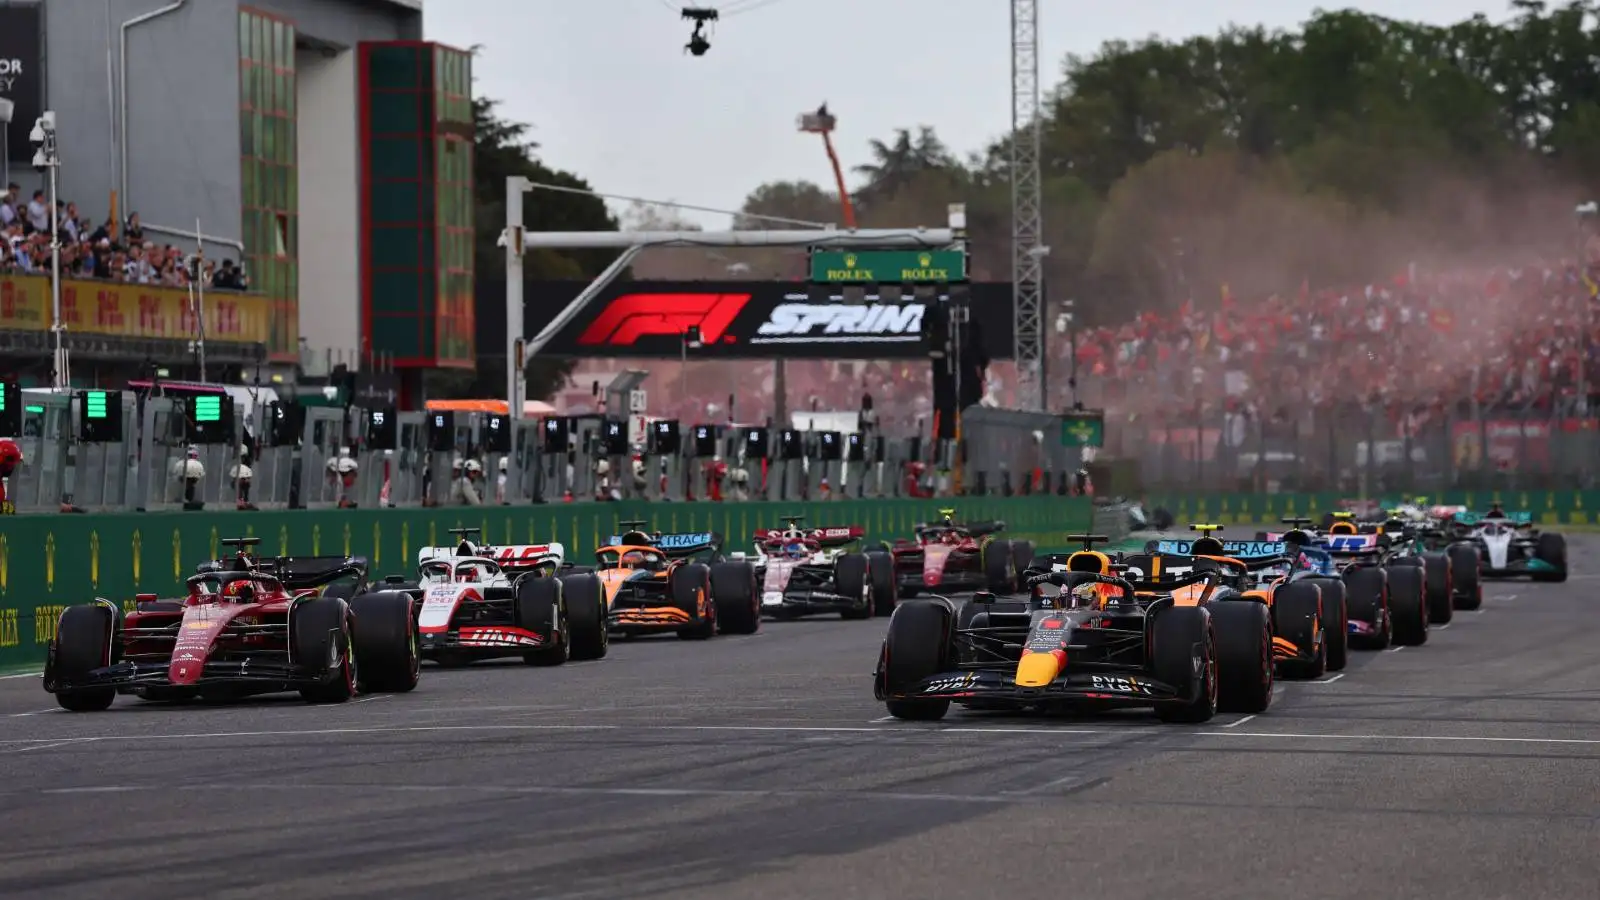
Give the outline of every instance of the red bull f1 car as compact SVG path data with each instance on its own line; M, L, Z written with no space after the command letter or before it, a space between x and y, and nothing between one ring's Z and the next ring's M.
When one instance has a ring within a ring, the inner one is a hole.
M1226 585L1221 569L1203 568L1158 584L1114 575L1108 555L1088 549L1072 554L1059 571L1029 570L1027 601L1002 601L985 591L960 610L943 598L902 602L892 618L875 673L874 692L893 717L916 720L940 720L954 702L971 709L1070 710L1149 706L1165 722L1207 722L1218 710L1257 713L1271 705L1273 677L1271 619L1267 606ZM1080 536L1087 548L1104 537Z
M983 590L998 594L1010 594L1018 591L1020 574L1031 566L1034 550L1031 541L1006 541L995 536L1006 528L1003 521L960 524L955 521L955 509L942 509L940 522L918 525L913 540L898 539L891 548L900 597L913 597L922 592L951 592Z
M732 559L751 559L761 590L761 613L777 619L791 619L807 615L837 613L846 619L864 619L891 615L898 597L892 554L881 550L860 551L864 530L859 525L802 529L803 516L786 517L787 528L758 530L754 555L731 554Z
M122 606L105 598L63 609L47 653L43 685L67 711L95 711L109 708L119 693L154 701L227 700L258 694L297 691L307 702L341 703L361 692L406 692L418 684L420 656L408 597L389 591L365 592L366 561L344 557L256 559L250 551L259 538L224 539L222 545L237 549L234 558L201 564L187 582L187 595L174 600L138 594L133 612L124 614ZM321 590L343 579L342 591Z

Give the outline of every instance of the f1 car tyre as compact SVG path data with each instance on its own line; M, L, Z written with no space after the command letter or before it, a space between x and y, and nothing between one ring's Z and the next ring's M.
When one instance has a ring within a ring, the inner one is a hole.
M1556 571L1536 573L1532 580L1546 582L1565 582L1567 578L1567 565L1566 542L1563 535L1556 533L1540 533L1536 539L1534 555L1536 559L1553 567Z
M1307 579L1283 584L1274 592L1271 613L1274 619L1274 629L1277 636L1294 644L1303 651L1314 647L1312 660L1286 660L1278 666L1281 675L1291 678L1315 679L1324 676L1327 666L1327 641L1325 635L1330 623L1323 610L1322 593L1318 584Z
M332 584L323 590L321 596L349 600L356 596L367 592L367 586L349 582Z
M1020 590L1022 574L1032 566L1035 552L1035 547L1033 542L1025 540L1013 540L1011 544L1012 566L1013 577L1017 579Z
M1451 581L1454 594L1452 604L1455 609L1469 611L1480 609L1482 602L1481 561L1480 555L1476 547L1467 543L1458 543L1450 546L1446 552L1451 566Z
M363 693L377 692L404 693L413 690L419 682L421 660L415 620L411 613L411 596L398 590L358 594L348 601L354 621L353 651L358 660L359 690Z
M1218 675L1218 711L1254 714L1265 711L1271 703L1275 672L1270 614L1266 604L1252 600L1226 600L1206 605L1211 613L1216 643Z
M980 554L986 583L990 591L997 594L1009 594L1015 592L1017 573L1012 567L1011 541L992 539L984 545Z
M715 615L717 627L721 633L746 635L756 633L760 626L759 594L753 565L741 562L715 563L710 570L711 594L716 611Z
M1452 585L1450 575L1450 560L1445 554L1431 552L1422 554L1425 573L1425 594L1430 624L1448 624L1453 618Z
M710 567L700 563L686 563L673 569L668 578L668 594L671 605L685 612L690 618L690 623L677 631L679 638L689 640L701 640L710 638L715 634L717 607L711 600ZM702 616L702 606L708 612Z
M901 604L891 617L880 660L880 670L885 693L910 689L924 679L948 670L952 661L950 634L955 611L942 600L930 599ZM944 717L950 708L950 699L887 699L886 708L894 718L919 721L934 721Z
M835 561L834 580L839 594L845 597L859 598L860 608L841 610L841 617L848 620L867 619L875 616L875 595L869 574L869 561L864 554L849 553L839 556Z
M1429 627L1429 615L1424 594L1424 571L1416 566L1402 565L1388 567L1387 574L1389 610L1393 623L1393 642L1401 646L1417 646L1427 643Z
M306 702L333 704L346 702L354 697L359 683L358 662L353 651L350 610L346 602L338 598L317 597L291 606L290 618L291 657L299 664L310 667L327 666L330 660L335 660L319 684L301 688L299 693Z
M566 608L571 660L594 660L604 658L609 650L609 634L604 586L598 576L591 572L586 574L568 574L560 577Z
M538 635L546 641L555 641L522 654L523 663L534 666L552 666L564 664L571 657L571 635L562 582L558 579L531 576L518 579L514 586L514 621L518 627Z
M1348 658L1348 614L1346 604L1346 591L1344 583L1336 578L1312 578L1305 581L1316 584L1321 590L1322 611L1324 639L1327 649L1326 670L1331 671L1341 671L1346 667Z
M64 609L58 621L56 637L46 683L81 681L89 672L110 664L116 623L114 612L109 608L98 603L69 606ZM104 711L113 704L117 693L113 687L95 687L55 692L60 708L74 712Z
M869 577L872 590L875 615L879 617L887 617L891 615L897 603L898 586L894 568L894 560L891 553L881 552L867 552Z
M1373 566L1354 566L1343 572L1348 620L1372 624L1375 628L1374 634L1349 634L1349 646L1355 649L1384 650L1391 643L1393 624L1389 613L1387 579L1384 568Z
M1212 616L1202 607L1171 607L1158 612L1152 628L1151 658L1155 677L1189 696L1190 700L1157 705L1155 711L1161 721L1171 723L1203 723L1214 717L1219 707L1219 681L1217 645ZM1197 673L1194 661L1197 654L1201 663Z

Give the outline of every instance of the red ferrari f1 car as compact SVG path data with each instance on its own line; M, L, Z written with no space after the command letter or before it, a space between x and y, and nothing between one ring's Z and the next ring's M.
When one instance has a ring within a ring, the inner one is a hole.
M891 547L900 597L910 598L923 591L939 592L984 590L999 594L1009 594L1019 590L1019 576L1033 563L1034 547L1030 541L1008 541L994 536L1005 529L1004 521L957 524L954 509L941 509L939 522L917 525L914 540L899 539Z
M420 661L410 597L395 591L360 592L366 581L366 561L341 557L257 559L248 551L260 538L240 538L221 542L237 551L233 559L202 563L187 581L187 596L172 601L140 594L131 613L105 598L64 608L47 653L43 684L63 708L74 712L109 709L119 692L149 700L234 699L257 694L297 691L310 703L340 703L360 692L407 692L418 684Z

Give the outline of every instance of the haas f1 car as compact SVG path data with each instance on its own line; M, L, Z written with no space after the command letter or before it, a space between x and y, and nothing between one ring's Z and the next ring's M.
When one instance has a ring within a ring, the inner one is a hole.
M900 597L913 597L922 591L937 592L983 590L998 594L1009 594L1018 591L1020 575L1032 565L1034 548L1031 542L1002 540L995 536L1006 528L1003 521L957 524L954 509L941 509L939 522L918 525L913 540L899 539L891 547Z
M802 516L785 517L788 528L759 530L755 535L756 551L753 557L732 553L732 559L752 558L761 592L761 612L779 620L815 614L837 613L846 619L864 619L892 614L898 595L892 555L881 550L859 551L864 529L858 526L801 529Z
M223 545L237 549L234 558L201 564L186 583L187 595L177 600L138 594L132 613L106 598L64 608L47 652L43 684L64 709L77 712L109 709L119 692L155 701L222 700L297 690L305 700L318 703L344 703L359 692L407 692L418 684L419 656L409 598L393 591L365 592L366 561L342 557L256 559L250 551L259 538L224 539Z
M475 544L471 539L480 529L464 528L450 531L461 539L454 548L428 547L421 550L418 582L407 584L393 577L384 586L408 594L413 605L422 656L448 668L479 660L519 656L529 666L561 665L570 659L589 660L605 657L608 647L603 588L594 574L550 575L563 556L559 545L498 548Z
M620 522L623 533L611 536L596 552L596 566L585 570L569 566L568 571L591 571L605 593L608 629L627 637L643 634L671 632L684 639L705 639L717 634L754 634L760 627L760 607L754 568L749 561L724 559L721 536L711 532L668 534L646 532L644 521Z
M1118 576L1106 554L1088 549L1072 554L1057 571L1029 570L1030 596L1024 601L1003 601L984 591L959 611L944 598L906 601L894 612L879 658L873 689L893 717L917 720L940 720L953 702L974 709L1074 710L1086 708L1151 707L1164 722L1205 722L1220 710L1259 714L1271 704L1273 679L1271 614L1266 604L1225 584L1222 569L1201 567L1183 576L1155 583ZM1104 537L1080 536L1087 548Z

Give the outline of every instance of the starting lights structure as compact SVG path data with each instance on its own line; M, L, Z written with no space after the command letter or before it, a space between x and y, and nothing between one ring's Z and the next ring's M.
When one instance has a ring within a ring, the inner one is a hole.
M810 247L813 271L858 271L865 259L871 278L859 275L834 281L822 279L824 293L828 284L847 283L850 289L844 303L863 297L865 283L881 281L908 284L966 280L966 210L959 204L951 206L947 228L761 230L654 232L528 232L523 225L524 194L541 187L525 178L513 175L506 180L506 223L500 241L506 252L506 329L508 414L521 419L525 400L524 370L529 362L564 328L589 306L647 247ZM524 338L523 257L528 250L615 249L623 251L536 336ZM892 284L883 300L912 300L912 296L893 296Z

